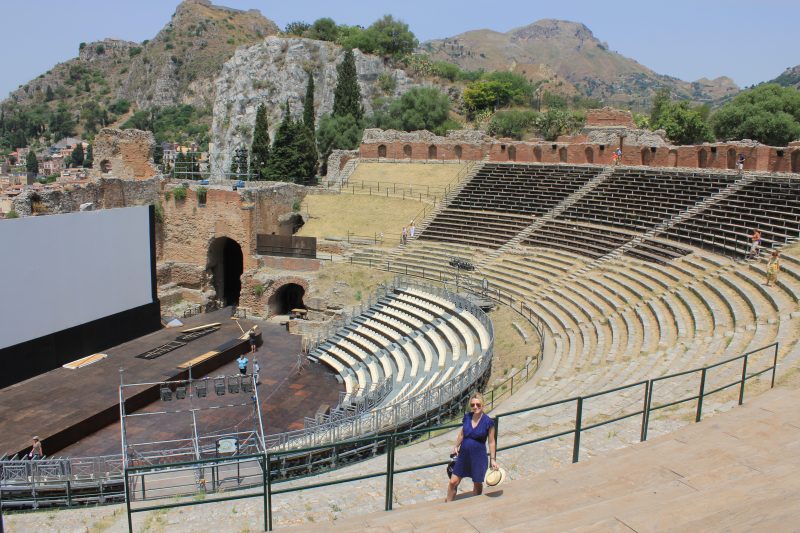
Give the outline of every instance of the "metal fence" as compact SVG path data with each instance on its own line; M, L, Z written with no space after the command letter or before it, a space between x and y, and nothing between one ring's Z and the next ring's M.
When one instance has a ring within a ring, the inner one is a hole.
M738 406L743 404L747 382L769 373L769 388L774 387L777 366L778 342L762 348L706 366L624 385L586 395L572 397L494 415L497 438L497 453L506 455L513 450L557 439L572 438L572 444L567 451L572 462L579 462L582 436L593 429L630 420L639 420L640 429L637 440L646 441L652 414L672 406L694 402L695 422L702 420L704 402L711 396L735 388ZM369 449L386 453L386 466L384 470L325 481L318 481L322 476L316 476L313 483L280 487L285 480L281 472L284 459L303 454L310 457L331 446L313 446L292 450L270 450L262 456L256 455L240 458L247 466L245 476L258 491L240 495L138 507L132 505L136 499L128 489L132 478L158 474L160 470L152 468L127 469L125 473L129 530L133 531L131 517L133 513L183 506L258 497L263 499L264 527L268 532L273 529L273 499L278 495L376 478L385 478L384 509L390 511L395 503L394 485L395 477L403 474L446 465L446 460L398 468L395 459L398 447L422 434L457 428L461 424L448 424L441 426L407 430L337 442L333 445L335 450ZM508 437L502 430L508 420L553 408L557 409L569 423L550 425L544 429L545 435L520 435L519 431L509 432ZM623 395L630 409L620 414L591 417L584 413L595 402L613 395ZM661 390L667 383L684 380L689 375L696 379L696 393L683 393L665 402L653 401L657 391ZM182 464L179 468L188 469L211 466L213 462L201 461ZM725 383L707 388L709 376L716 371ZM231 468L228 460L219 464ZM731 373L736 374L736 380L727 376Z

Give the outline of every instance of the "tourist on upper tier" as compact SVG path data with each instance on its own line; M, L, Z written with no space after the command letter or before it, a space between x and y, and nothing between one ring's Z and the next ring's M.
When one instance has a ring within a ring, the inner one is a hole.
M777 283L777 279L780 268L780 253L776 250L773 251L770 259L767 265L766 274L767 286L771 286L772 282Z
M414 238L415 234L415 222L412 220L411 219L409 230L409 238L412 239Z
M38 436L34 436L32 439L32 448L27 455L27 459L32 460L36 460L41 459L44 455L42 450L42 446L40 440Z
M761 234L760 230L755 229L751 237L751 246L750 250L748 254L748 258L751 259L755 258L759 256L762 243Z
M250 353L257 353L257 326L254 325L248 332L248 336L250 347Z
M621 147L618 147L614 154L615 154L616 158L615 159L615 164L619 164L621 162L622 156L622 152Z
M407 230L405 226L402 228L401 237L401 244L405 245L407 241Z
M245 356L244 354L241 354L237 360L238 365L240 373L240 374L245 375L247 374L247 368L248 360Z
M736 166L738 174L742 174L743 173L744 163L746 158L744 154L740 153L737 160Z
M483 488L483 481L486 475L487 466L486 443L488 439L491 469L495 470L499 468L496 462L496 440L494 420L483 411L484 399L480 393L474 392L470 398L470 412L464 415L462 426L457 436L454 451L458 455L448 485L446 501L451 501L455 498L460 481L465 477L470 477L473 482L473 495L481 495Z

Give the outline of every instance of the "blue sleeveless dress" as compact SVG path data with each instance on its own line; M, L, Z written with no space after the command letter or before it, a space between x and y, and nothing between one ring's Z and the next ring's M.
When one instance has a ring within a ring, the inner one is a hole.
M483 483L488 465L488 459L486 445L489 429L495 426L493 419L484 413L475 428L472 427L472 413L466 413L462 422L463 438L453 471L453 473L461 478L469 477L475 482Z

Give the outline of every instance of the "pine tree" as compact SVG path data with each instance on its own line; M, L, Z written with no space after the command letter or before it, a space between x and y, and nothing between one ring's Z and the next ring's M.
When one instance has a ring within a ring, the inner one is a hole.
M303 122L308 129L313 132L315 128L314 92L315 92L313 73L309 73L304 104Z
M253 140L251 147L250 167L250 173L257 179L265 179L266 166L269 160L270 152L270 139L268 127L268 120L267 111L265 106L262 102L258 107L254 129Z
M293 140L294 135L293 128L293 124L287 100L283 119L280 124L276 133L270 156L265 171L265 179L272 181L292 181L294 170L298 165L292 162L297 159L294 153Z
M26 160L26 169L27 173L31 174L34 176L38 175L39 170L39 166L37 157L33 150L30 150L27 155Z
M333 116L343 116L350 115L360 122L363 117L364 112L361 102L361 95L356 72L355 62L352 50L346 49L343 61L337 68L337 85L334 93Z
M89 144L86 153L83 164L83 168L93 168L93 148L91 144ZM163 158L163 148L162 150L162 160Z
M71 154L70 161L70 166L74 168L82 167L84 162L85 156L83 148L82 143L78 142L76 145Z

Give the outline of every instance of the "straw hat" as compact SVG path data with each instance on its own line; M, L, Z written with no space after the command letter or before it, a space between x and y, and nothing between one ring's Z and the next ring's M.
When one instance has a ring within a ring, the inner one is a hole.
M501 485L506 479L507 475L506 471L501 467L496 470L488 469L486 473L484 481L487 486L494 487Z

